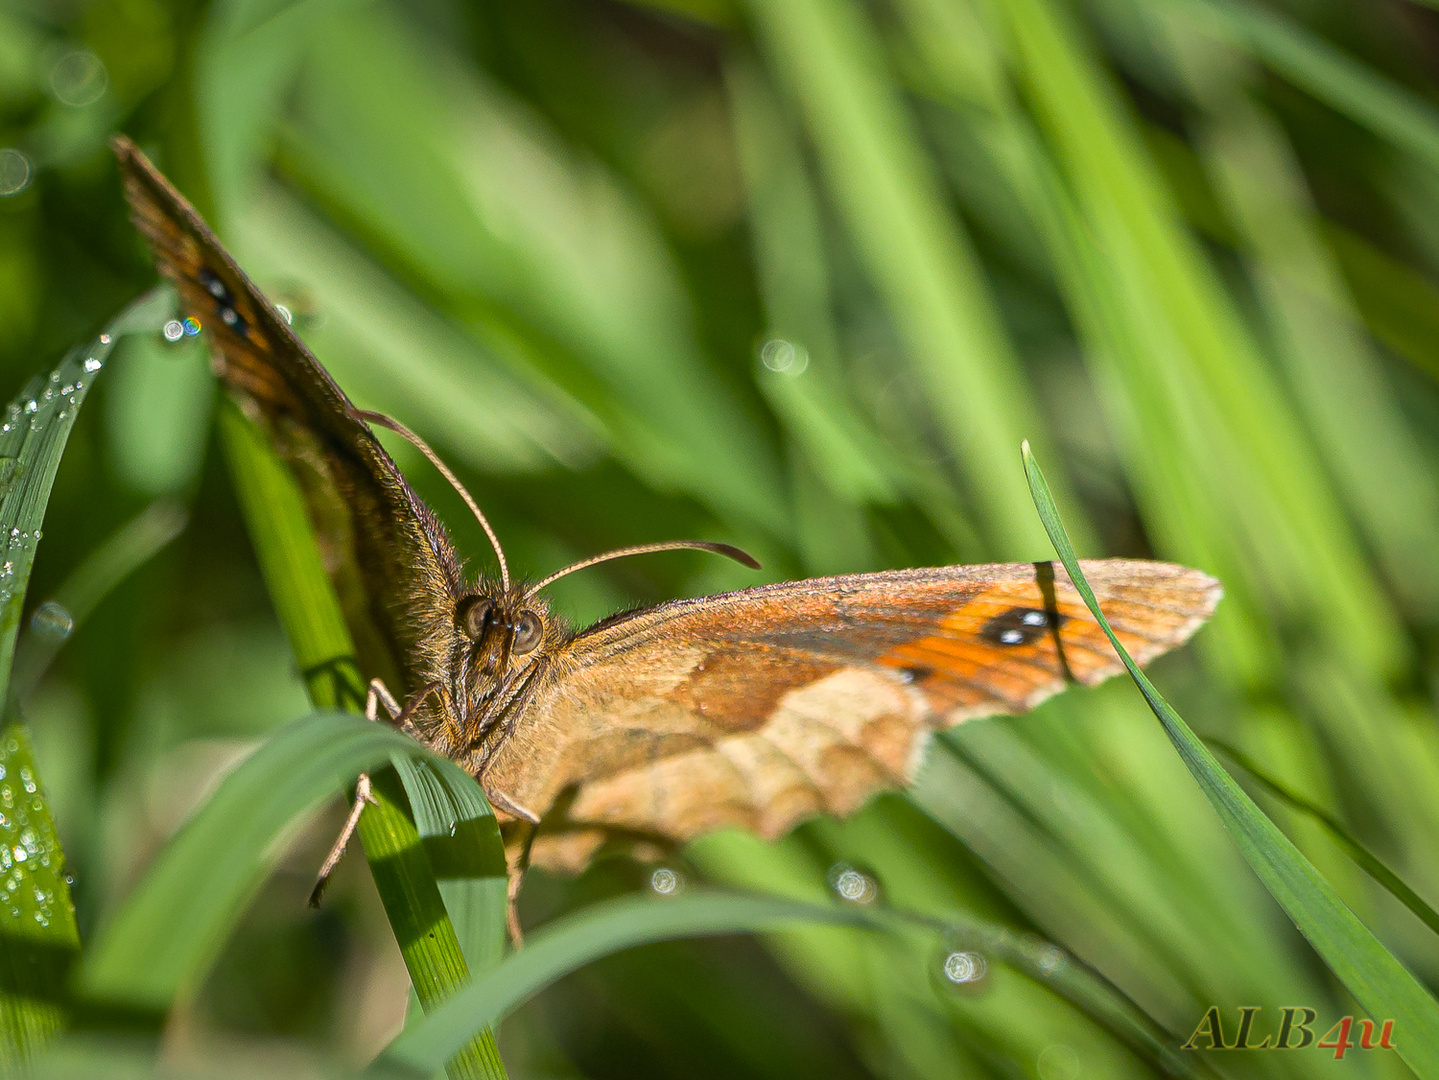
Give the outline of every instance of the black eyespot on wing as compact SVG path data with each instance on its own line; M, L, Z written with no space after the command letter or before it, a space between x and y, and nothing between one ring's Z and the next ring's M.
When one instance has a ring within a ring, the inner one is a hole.
M1015 607L991 618L980 631L981 638L991 644L1008 647L1030 644L1045 635L1052 626L1062 625L1065 617L1056 613L1052 615L1041 609ZM1051 617L1058 622L1051 623Z
M921 683L934 676L934 669L920 665L912 665L899 669L899 677L906 683Z
M233 305L233 298L229 290L217 274L207 267L202 266L197 273L197 277L206 290L226 307Z
M219 311L220 320L238 336L245 337L248 333L248 323L231 307L221 307Z

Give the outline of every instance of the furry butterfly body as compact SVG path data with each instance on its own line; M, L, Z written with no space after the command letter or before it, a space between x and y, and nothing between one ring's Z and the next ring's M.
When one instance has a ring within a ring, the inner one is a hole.
M380 679L407 703L399 719L417 738L462 764L483 784L503 818L546 818L533 849L534 862L573 868L583 865L607 835L620 830L677 842L718 826L741 825L773 837L814 813L848 814L877 790L903 786L914 776L930 732L973 717L1026 710L1072 681L1094 684L1122 668L1062 569L1050 563L944 567L806 580L675 602L616 616L577 632L549 611L536 589L511 581L501 555L501 576L467 579L442 525L416 495L368 427L377 418L356 409L187 203L134 147L122 138L115 146L135 220L186 312L208 330L217 373L251 418L261 425L300 481L365 674ZM1198 571L1153 561L1101 560L1083 566L1119 637L1141 663L1186 641L1211 613L1221 594L1217 581Z

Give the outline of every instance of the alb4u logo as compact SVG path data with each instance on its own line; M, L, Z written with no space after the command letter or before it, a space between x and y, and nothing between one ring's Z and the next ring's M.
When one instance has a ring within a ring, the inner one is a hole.
M1317 1041L1313 1026L1317 1018L1316 1010L1305 1007L1286 1007L1280 1009L1281 1022L1277 1033L1260 1037L1255 1028L1255 1018L1262 1008L1257 1006L1240 1007L1237 1031L1232 1042L1225 1038L1219 1007L1211 1005L1190 1037L1180 1048L1186 1050L1212 1049L1235 1050L1295 1050L1312 1046L1333 1050L1335 1059L1342 1059L1349 1050L1393 1049L1394 1020L1384 1020L1375 1038L1376 1023L1368 1019L1358 1020L1358 1040L1354 1042L1355 1020L1351 1015L1341 1018Z

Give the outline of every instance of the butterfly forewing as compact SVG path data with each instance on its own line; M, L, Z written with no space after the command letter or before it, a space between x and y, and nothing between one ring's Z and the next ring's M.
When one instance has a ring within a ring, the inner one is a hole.
M197 321L209 336L216 372L253 419L265 426L272 444L290 464L304 493L321 547L367 675L381 675L402 696L430 682L453 633L453 609L460 582L453 549L442 527L413 491L333 380L219 243L195 210L128 140L118 138L114 145L133 219L154 253L159 270L176 288L184 315Z
M878 790L905 785L919 765L928 731L977 716L1025 711L1072 681L1094 684L1121 669L1117 657L1061 568L1045 563L942 568L816 579L673 603L601 623L573 640L564 658L569 674L538 695L529 720L503 748L489 775L528 806L549 806L569 788L564 834L534 849L538 862L581 862L610 827L679 840L721 825L740 825L774 837L812 813L847 814ZM1160 563L1112 560L1082 564L1120 639L1141 663L1183 642L1209 616L1220 595L1216 581L1200 572Z

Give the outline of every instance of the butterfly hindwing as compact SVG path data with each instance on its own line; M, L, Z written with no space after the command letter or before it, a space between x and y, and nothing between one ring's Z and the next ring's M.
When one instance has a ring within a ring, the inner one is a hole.
M542 812L569 789L565 814L568 833L547 845L542 832L533 856L540 862L573 862L603 837L592 829L580 843L573 829L591 825L682 839L721 825L740 825L774 837L812 813L848 814L877 790L902 786L915 774L928 731L982 715L1023 712L1072 681L1093 684L1121 670L1117 657L1060 566L1046 563L939 568L815 579L672 603L602 622L575 638L551 682L496 759L492 780L523 805ZM1160 563L1105 559L1081 564L1119 637L1140 663L1185 641L1211 612L1220 595L1216 581L1200 572Z

